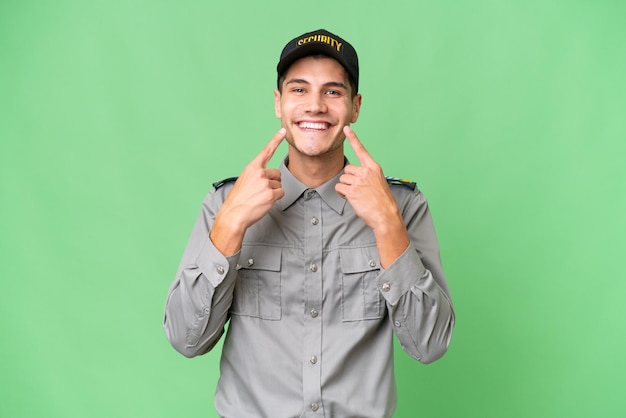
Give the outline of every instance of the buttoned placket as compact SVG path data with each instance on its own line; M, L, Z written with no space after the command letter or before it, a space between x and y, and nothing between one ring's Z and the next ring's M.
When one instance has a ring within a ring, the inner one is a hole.
M307 190L304 194L304 264L304 272L305 276L304 287L304 335L302 359L303 375L303 397L305 408L316 415L324 416L324 409L321 394L321 364L323 360L321 356L322 338L322 276L323 269L322 260L322 250L323 246L322 237L322 207L323 201L315 190Z

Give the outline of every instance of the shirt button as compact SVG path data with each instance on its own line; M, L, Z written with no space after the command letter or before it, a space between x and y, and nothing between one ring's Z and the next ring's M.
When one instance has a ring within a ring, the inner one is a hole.
M252 266L254 263L254 259L250 258L252 259L248 259L247 263L248 267Z
M310 270L313 272L316 272L318 268L316 264L312 263L310 266Z
M395 322L394 320L394 324L396 327L400 327L401 325L400 321L396 320Z
M319 409L319 405L317 403L313 403L312 405L311 403L311 409L314 413L315 412Z
M386 282L382 284L382 291L384 292L388 292L391 288L391 284L388 282Z
M318 218L314 217L312 219L311 217L311 222L313 225L317 225L319 222Z
M219 275L220 273L220 275L224 274L225 270L223 266L217 266L216 269Z
M310 312L310 316L313 318L316 318L317 317L319 313L316 309L312 309Z
M312 364L316 364L317 362L317 357L314 355L310 357L310 361Z
M369 265L370 267L374 267L376 266L376 262L374 260L370 259L369 261Z

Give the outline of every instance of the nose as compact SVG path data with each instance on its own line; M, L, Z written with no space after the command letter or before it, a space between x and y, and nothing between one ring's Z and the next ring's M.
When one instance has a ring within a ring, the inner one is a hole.
M326 113L327 109L327 106L323 97L321 94L311 94L308 98L306 105L306 109L307 113L313 114Z

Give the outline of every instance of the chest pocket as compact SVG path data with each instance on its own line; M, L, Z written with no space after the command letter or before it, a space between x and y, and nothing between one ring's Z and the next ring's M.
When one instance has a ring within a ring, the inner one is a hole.
M281 320L281 270L282 252L280 248L260 246L252 247L243 247L240 255L233 300L230 311L231 315L238 315L254 317L269 320Z
M367 248L353 248L339 249L340 261L342 272L342 315L343 321L355 321L377 319L384 317L386 313L386 307L384 299L380 294L377 284L380 271L380 262L376 247Z

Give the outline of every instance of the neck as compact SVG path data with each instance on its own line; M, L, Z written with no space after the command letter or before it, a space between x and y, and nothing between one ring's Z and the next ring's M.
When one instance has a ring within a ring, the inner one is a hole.
M287 166L290 172L301 182L310 188L315 188L325 183L337 175L344 168L344 160L343 149L335 153L312 157L299 153L290 146L288 157Z

